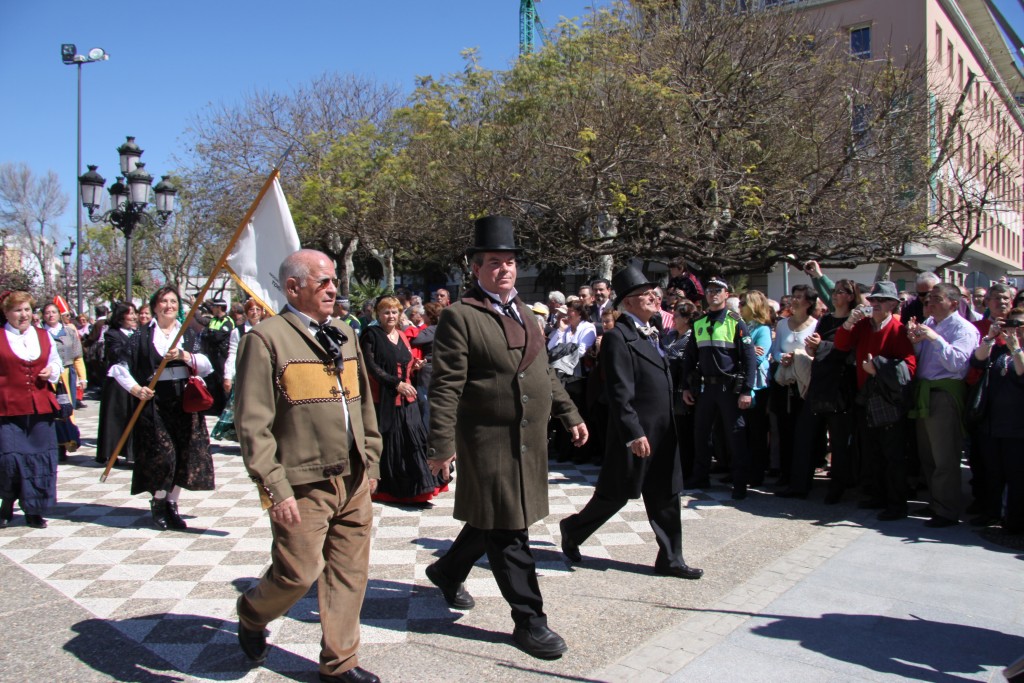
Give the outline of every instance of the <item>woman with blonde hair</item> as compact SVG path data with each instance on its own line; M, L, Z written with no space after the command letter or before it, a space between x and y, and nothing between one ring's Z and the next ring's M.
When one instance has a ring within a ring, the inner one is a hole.
M745 422L751 466L749 477L749 484L755 486L763 484L765 473L769 465L769 434L768 405L769 401L768 384L770 357L768 352L772 344L772 329L773 311L765 294L758 290L750 290L741 297L741 316L748 327L757 360L757 370L751 407L747 410Z

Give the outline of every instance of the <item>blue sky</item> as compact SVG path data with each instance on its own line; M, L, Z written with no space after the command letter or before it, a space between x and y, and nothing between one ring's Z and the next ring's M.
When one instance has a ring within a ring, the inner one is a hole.
M233 102L254 89L286 90L326 71L351 72L410 90L415 75L448 73L462 67L461 50L478 47L486 67L505 68L518 53L518 0L294 0L287 2L260 0L177 0L169 3L95 4L65 0L0 0L0 42L8 54L0 62L0 87L4 93L4 106L0 107L0 162L26 162L38 173L55 170L76 205L76 67L61 63L60 44L75 43L82 55L93 47L104 47L111 59L83 66L83 165L94 162L110 184L118 171L116 149L130 133L143 148L147 169L155 176L172 171L170 158L186 148L182 135L189 118L212 102ZM561 16L578 17L607 0L542 0L537 7L546 26L554 26ZM1020 33L1024 31L1024 13L1018 0L996 0ZM75 217L71 208L60 223L66 235L74 234Z

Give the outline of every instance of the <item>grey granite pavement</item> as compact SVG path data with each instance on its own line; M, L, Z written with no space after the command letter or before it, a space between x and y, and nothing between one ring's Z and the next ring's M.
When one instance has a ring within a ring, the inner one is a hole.
M582 507L591 494L597 468L553 463L550 483L551 515L530 529L550 624L569 641L568 655L552 663L533 659L510 646L508 611L483 560L467 581L478 607L466 613L450 611L422 572L447 547L459 527L451 518L452 493L436 498L431 508L376 505L369 589L362 615L361 665L389 681L698 681L999 680L996 671L1024 654L1022 555L991 543L967 526L928 531L917 518L883 525L852 505L823 506L820 488L809 501L783 500L758 491L736 504L722 486L684 498L684 544L688 561L707 570L704 579L693 582L654 576L651 569L656 549L641 503L631 504L581 547L584 563L573 566L559 553L558 520ZM0 626L6 642L0 654L0 681L315 681L319 631L315 589L284 618L270 626L273 651L264 668L250 668L236 646L233 602L269 559L269 527L232 443L216 443L217 492L183 494L180 507L192 527L187 534L148 529L146 500L128 495L129 471L117 470L101 485L90 444L95 435L95 403L78 415L87 445L60 468L58 503L48 530L26 529L18 513L11 527L0 531Z

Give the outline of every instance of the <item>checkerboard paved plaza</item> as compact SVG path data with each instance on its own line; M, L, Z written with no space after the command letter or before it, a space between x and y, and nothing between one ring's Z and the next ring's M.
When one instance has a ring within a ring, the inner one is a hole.
M271 529L234 444L215 441L216 491L183 493L179 506L190 527L187 532L159 531L150 528L147 496L129 496L130 470L114 469L105 483L98 482L102 467L93 463L96 411L93 404L78 415L85 445L59 468L58 507L51 513L49 529L28 529L18 511L11 527L0 532L0 554L99 621L114 627L121 637L156 656L139 665L146 671L172 673L175 680L273 680L280 676L310 681L315 674L320 635L315 587L285 617L270 626L273 651L264 669L251 669L237 647L234 607L237 595L265 570L269 557ZM560 464L550 477L551 516L530 529L552 626L566 635L572 650L561 662L538 662L509 646L510 618L484 559L466 583L479 605L469 613L452 612L424 575L425 568L450 544L461 525L450 516L455 493L445 493L425 508L375 504L369 587L362 615L361 663L387 680L488 680L529 678L547 671L594 671L643 641L634 631L656 625L659 620L641 616L626 637L609 629L619 609L638 600L665 600L678 591L693 594L701 584L648 576L642 569L651 565L657 549L640 500L633 502L582 547L586 560L579 570L571 569L559 551L558 520L582 507L590 497L598 468ZM694 521L728 508L709 496L687 499L683 519ZM76 652L74 637L64 648L95 671L87 653ZM69 625L72 633L81 632L81 622Z

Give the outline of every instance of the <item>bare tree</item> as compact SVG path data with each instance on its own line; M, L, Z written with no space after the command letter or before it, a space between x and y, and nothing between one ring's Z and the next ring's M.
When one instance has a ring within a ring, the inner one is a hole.
M207 232L209 246L202 263L209 268L250 204L267 174L293 144L294 149L281 169L281 181L296 219L296 226L304 244L324 250L338 262L343 281L351 275L346 269L358 244L358 235L332 225L331 207L316 199L311 206L303 207L303 184L316 172L326 154L346 135L369 122L378 123L387 117L399 98L399 89L353 75L326 73L288 92L255 91L245 96L239 104L214 104L194 117L188 130L192 140L189 159L183 161L183 184L190 195L196 221L201 219Z
M57 227L54 222L65 212L69 198L61 191L58 175L51 171L38 178L27 164L0 163L0 225L15 235L22 248L33 256L39 264L44 295L51 295L57 292L54 280L54 256L57 237Z

